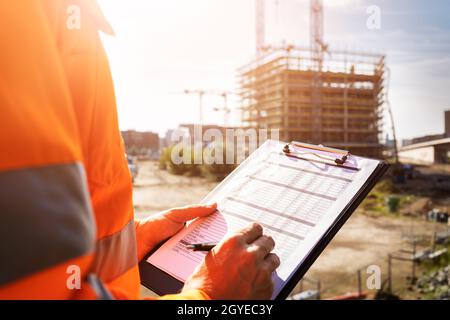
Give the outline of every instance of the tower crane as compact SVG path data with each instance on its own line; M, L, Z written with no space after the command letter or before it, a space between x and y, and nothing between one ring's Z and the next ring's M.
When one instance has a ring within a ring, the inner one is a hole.
M224 125L226 126L228 125L229 115L231 111L228 105L228 97L234 94L233 92L224 90L223 91L217 90L193 89L194 90L186 89L183 94L190 95L197 95L199 100L199 123L203 125L203 99L205 95L220 96L223 100L223 107L214 107L213 110L216 111L224 111Z
M259 54L264 50L265 44L265 0L255 0L255 15L256 37L256 50L257 54Z

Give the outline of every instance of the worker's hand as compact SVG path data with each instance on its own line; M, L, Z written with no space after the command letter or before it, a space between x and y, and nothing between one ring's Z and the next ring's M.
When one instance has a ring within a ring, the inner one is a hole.
M258 224L254 223L239 231L229 236L220 243L208 253L203 261L196 269L189 279L185 283L183 290L199 289L203 291L213 299L270 299L272 295L274 287L272 278L272 274L281 263L277 255L271 252L275 246L275 242L271 237L263 235L263 228Z
M194 205L178 208L174 208L135 222L136 226L136 233L138 256L139 261L143 259L147 253L162 241L172 236L182 229L187 221L200 217L206 216L214 212L217 207L217 203L205 205Z

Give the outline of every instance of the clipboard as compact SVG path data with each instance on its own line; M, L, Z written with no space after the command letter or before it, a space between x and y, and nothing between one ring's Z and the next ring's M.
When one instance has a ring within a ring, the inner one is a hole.
M283 300L287 298L291 292L306 273L315 261L367 195L388 169L389 165L384 161L380 161L369 177L344 208L322 236L318 242L314 245L304 261L298 265L290 278L283 286L275 298L275 300ZM359 171L360 168L353 166L347 162L350 156L349 151L326 147L321 145L314 145L294 141L285 144L280 153L288 157L292 157L306 161L326 164L332 166L341 167L342 169ZM164 242L153 250L139 263L139 267L141 278L141 284L148 288L159 295L178 293L183 288L184 283L162 270L146 261ZM298 148L307 151L298 152Z
M389 164L385 161L381 161L366 182L344 209L335 221L329 228L318 243L313 248L307 260L299 266L290 280L282 289L276 298L276 300L282 300L286 299L316 260L341 228L366 197L376 184L383 176L389 168ZM348 151L339 150L340 151L336 154L341 156L342 152L349 155ZM327 148L329 151L337 149Z

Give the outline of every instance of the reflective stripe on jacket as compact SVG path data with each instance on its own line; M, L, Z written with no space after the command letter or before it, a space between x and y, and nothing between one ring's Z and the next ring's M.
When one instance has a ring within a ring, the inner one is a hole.
M139 297L140 280L138 270L131 179L124 153L124 148L119 130L113 85L107 58L97 32L114 33L94 0L42 0L38 1L0 1L0 108L0 147L2 149L0 163L0 298L7 299L22 298L29 299L110 298L110 291L115 298L134 299ZM79 7L81 15L79 28L67 28L67 17L74 12L67 9L74 5ZM209 298L201 291L194 290L183 294L163 297L167 299L202 299ZM79 289L70 275L80 269L81 284Z

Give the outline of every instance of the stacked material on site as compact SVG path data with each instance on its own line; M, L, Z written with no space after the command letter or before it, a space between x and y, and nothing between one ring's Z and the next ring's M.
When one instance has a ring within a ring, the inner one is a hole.
M430 296L430 298L437 299L441 299L450 300L450 265L433 272L425 275L420 278L417 282L417 288L419 292Z

